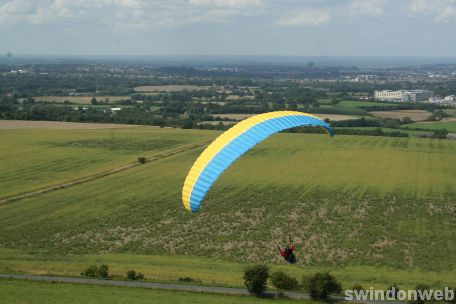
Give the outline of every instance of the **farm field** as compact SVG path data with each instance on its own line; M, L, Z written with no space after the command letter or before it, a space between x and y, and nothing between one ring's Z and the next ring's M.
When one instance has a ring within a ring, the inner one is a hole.
M369 112L369 114L375 117L381 118L385 118L402 119L406 117L412 118L411 119L416 122L429 120L428 119L430 115L431 117L432 113L424 110L392 110L390 111L373 111Z
M384 132L395 132L408 133L410 137L416 136L419 135L432 135L432 131L420 131L404 129L383 128L379 128ZM346 129L365 130L373 130L380 129L377 127L352 127L348 128L340 128L342 129Z
M353 115L362 116L367 115L367 111L371 108L376 106L389 107L395 106L394 104L390 103L373 102L369 101L345 100L340 101L336 104L332 104L330 99L325 100L319 100L320 105L319 108L315 108L314 111L317 112L330 113L334 114Z
M139 127L140 125L113 124L105 123L82 123L70 122L48 121L42 121L20 120L0 120L0 130L11 129L50 129L54 130L71 129L109 129L128 128Z
M195 292L186 292L167 290L160 290L136 288L103 286L82 285L61 283L53 283L35 282L16 280L0 280L2 288L2 293L0 293L0 302L5 303L31 304L34 303L55 303L76 304L81 303L88 304L92 303L103 304L127 303L131 302L140 304L145 303L176 304L199 303L203 304L208 303L226 304L247 303L296 303L296 301L283 299L277 300L258 299L254 297L197 293ZM300 303L319 303L310 301L300 301Z
M136 87L133 89L137 92L177 92L186 90L188 91L203 90L207 90L212 87L211 86L207 86L187 85L155 85L151 86L142 86Z
M60 103L64 103L66 100L75 104L82 104L80 105L91 104L92 97L95 97L99 102L108 100L110 104L111 103L114 103L118 101L130 99L130 96L37 96L32 98L36 101L46 101Z
M394 106L394 104L390 103L379 102L371 101L366 101L352 100L346 99L338 102L336 105L340 107L351 108L362 108L360 107L366 108L376 106ZM331 98L326 98L324 99L318 99L318 103L321 105L333 105L332 102Z
M227 125L233 125L237 123L236 121L201 121L201 122L197 124L200 125L208 124L213 125L220 125L218 124Z
M439 122L456 122L456 117L446 117L444 119L443 117L440 121L439 119Z
M313 108L312 112L322 113L327 114L332 114L351 115L362 116L367 115L367 111L365 109L358 107L346 107L338 105L332 105L322 104L317 108Z
M322 119L328 119L332 121L340 121L345 120L358 119L359 117L351 115L331 114L312 114Z
M347 120L360 118L359 117L351 115L331 114L312 114L322 119L327 119L327 118L333 121ZM239 121L252 116L256 114L214 114L211 116L215 118L217 117Z
M149 127L117 128L122 125L114 125L114 129L66 129L68 128L91 127L106 127L102 124L97 124L45 122L26 122L4 121L0 120L0 135L3 143L0 147L0 165L2 172L0 179L0 197L9 196L53 185L110 169L129 163L137 162L139 156L151 157L164 152L201 142L208 141L217 134L210 131L187 131ZM13 130L1 129L4 125L8 126L40 128L48 127L54 129L21 129Z
M456 121L454 122L427 122L415 123L404 125L405 126L411 128L417 128L433 130L441 129L445 129L449 132L452 133L456 133Z
M0 239L3 249L45 253L51 256L87 257L103 253L156 256L164 256L160 266L164 269L184 256L202 259L208 257L242 265L257 262L283 264L275 250L276 244L283 244L291 234L297 243L298 269L333 269L345 277L344 282L374 282L384 285L391 284L391 274L399 285L423 283L435 285L455 282L453 253L456 248L455 206L456 196L456 142L442 140L352 136L336 136L332 138L322 135L286 133L276 135L254 148L226 171L210 190L199 214L188 214L181 206L181 189L186 173L203 148L186 152L93 181L0 206ZM16 263L12 255L2 260L3 268L15 272L26 259ZM202 266L192 273L201 280L210 267ZM50 134L41 134L42 138L57 142L63 141ZM169 136L168 130L157 129L157 136ZM169 130L188 138L184 130ZM29 160L15 165L25 168ZM129 139L145 136L131 133ZM147 133L148 140L156 138ZM218 133L207 133L208 138Z
M219 117L220 118L234 120L239 121L250 117L256 114L245 114L239 113L241 114L216 114L210 115L215 118Z
M350 108L367 108L377 106L391 107L396 105L392 103L379 102L367 101L346 100L345 100L343 100L337 104L339 107Z
M445 109L444 112L454 117L456 117L456 108L451 108L453 109Z

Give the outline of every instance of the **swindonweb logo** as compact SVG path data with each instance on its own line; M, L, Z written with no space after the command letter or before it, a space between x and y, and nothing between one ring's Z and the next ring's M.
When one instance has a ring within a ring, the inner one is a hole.
M396 300L403 301L415 301L419 300L424 301L429 301L433 300L438 301L453 301L455 298L455 291L447 287L445 289L429 290L396 290L395 286L388 290L375 290L372 286L367 290L345 290L345 300L349 301L356 300L361 301L372 300L370 301L379 300L385 300L392 301Z

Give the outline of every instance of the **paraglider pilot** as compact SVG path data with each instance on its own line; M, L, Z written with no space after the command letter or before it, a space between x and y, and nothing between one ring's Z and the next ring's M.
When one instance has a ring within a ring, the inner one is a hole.
M285 246L286 247L282 250L278 245L279 253L287 262L288 262L292 264L296 263L296 258L293 252L295 247L290 236L290 244Z

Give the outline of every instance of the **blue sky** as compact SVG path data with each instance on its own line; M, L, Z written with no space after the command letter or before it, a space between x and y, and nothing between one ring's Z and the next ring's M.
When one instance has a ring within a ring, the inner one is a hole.
M407 56L456 57L456 0L243 0L0 0L0 53L30 54L105 55L282 55L319 56Z

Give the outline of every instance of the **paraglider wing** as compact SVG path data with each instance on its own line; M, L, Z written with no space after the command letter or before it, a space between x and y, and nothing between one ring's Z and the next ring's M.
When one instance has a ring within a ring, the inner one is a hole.
M334 135L333 131L327 123L317 117L306 113L291 111L276 111L253 116L240 122L225 132L212 142L203 152L196 161L189 172L184 184L182 194L183 205L188 210L193 212L197 211L206 193L222 172L234 162L238 158L254 146L271 135L286 129L301 126L318 126L324 129L332 136Z

